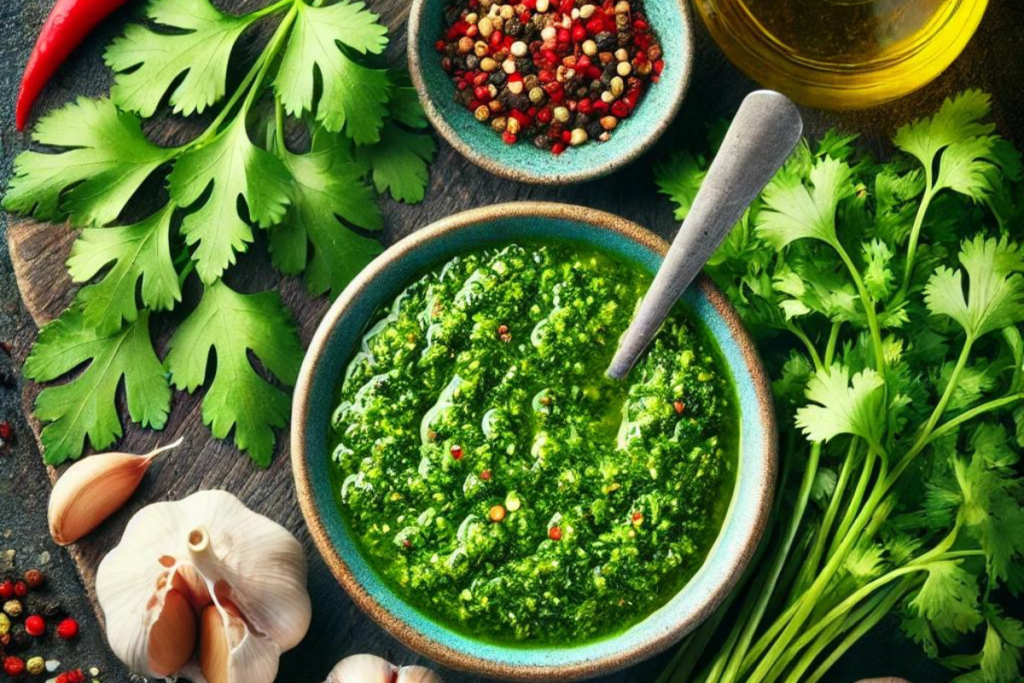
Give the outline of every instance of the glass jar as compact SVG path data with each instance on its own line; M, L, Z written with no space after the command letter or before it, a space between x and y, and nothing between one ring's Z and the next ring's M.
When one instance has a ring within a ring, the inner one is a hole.
M696 6L714 39L735 65L760 84L783 92L801 104L830 109L866 108L906 95L933 80L960 54L976 30L985 11L987 0L695 0Z

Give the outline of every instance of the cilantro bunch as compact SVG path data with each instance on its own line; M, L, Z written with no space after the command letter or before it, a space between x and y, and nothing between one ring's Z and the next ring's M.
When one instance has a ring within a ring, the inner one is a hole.
M1013 237L1022 235L1020 156L1011 144L993 132L987 95L971 90L945 102L936 114L898 129L893 141L900 154L880 163L857 148L855 137L829 133L815 145L804 142L737 225L708 268L755 335L772 373L782 428L783 474L773 527L735 605L721 611L685 642L659 681L715 683L815 683L839 657L891 612L901 619L904 632L966 683L1020 681L1024 623L1005 614L998 601L1024 588L1024 481L1017 475L1024 439L1024 252ZM656 169L657 181L684 219L708 166L704 156L679 154Z
M32 136L44 148L20 154L4 200L5 209L52 221L67 220L80 231L67 265L73 281L83 284L70 308L42 331L24 367L26 376L42 383L60 379L84 365L84 369L65 384L44 388L35 404L46 461L55 465L81 454L87 439L96 450L109 446L123 433L115 401L122 384L131 420L158 430L165 427L174 389L192 392L204 386L203 419L218 439L234 434L234 443L263 467L270 463L277 429L285 425L302 352L294 321L277 292L241 294L221 279L262 230L267 234L272 263L285 275L303 274L310 294L337 293L382 249L371 233L383 227L377 192L408 203L423 200L434 144L413 88L390 71L367 64L368 56L383 54L388 31L361 2L283 0L241 16L225 14L207 0L152 0L145 10L148 23L132 25L106 49L105 60L117 75L109 98L80 99L42 118ZM182 117L217 111L200 135L180 146L161 147L146 137L141 121L168 107ZM150 335L154 317L173 311L179 320L185 282L194 273L202 286L202 297L173 332L165 359L160 360ZM230 89L229 66L247 29L275 20L276 28L237 86ZM122 224L122 216L152 178L165 178L166 204L138 222ZM297 130L309 132L296 150L285 143ZM256 371L250 353L266 371Z

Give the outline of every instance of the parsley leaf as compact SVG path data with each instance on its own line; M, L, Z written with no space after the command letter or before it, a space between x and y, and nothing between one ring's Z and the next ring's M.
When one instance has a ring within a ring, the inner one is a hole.
M270 249L274 264L286 274L296 274L305 269L307 289L312 294L330 293L335 298L354 276L383 249L376 240L358 234L338 221L338 217L364 229L377 230L383 227L383 219L370 187L366 183L363 170L351 160L334 136L322 136L329 141L318 150L315 140L313 152L302 155L283 153L284 163L293 176L292 204L282 223L270 230ZM308 243L313 247L312 255L307 261Z
M882 412L884 397L884 381L874 370L867 369L853 375L851 382L849 369L844 366L834 366L830 369L814 373L808 384L806 394L811 404L798 410L796 423L812 441L828 441L841 434L852 434L863 437L873 444L879 443L884 423Z
M289 199L290 179L289 172L278 158L253 144L246 130L244 117L239 117L209 143L187 151L176 162L167 180L171 197L179 205L187 208L207 196L198 209L186 216L181 227L189 245L198 245L193 255L198 273L204 283L211 284L219 278L227 267L235 262L235 253L246 249L253 239L252 229L239 212L239 197L245 199L249 217L260 226L265 227L278 223L284 216Z
M43 220L60 220L68 216L74 226L103 225L114 221L144 181L158 168L174 156L175 150L162 148L148 141L142 132L139 119L134 115L118 111L108 99L80 99L45 116L35 127L32 138L39 143L64 149L56 153L25 151L17 157L12 178L3 201L4 209L34 216Z
M382 129L380 142L374 145L356 147L355 155L357 162L370 172L377 191L382 193L389 190L394 200L415 203L423 200L429 179L429 166L436 149L434 141L430 136L410 132L388 121Z
M233 428L235 445L262 467L269 466L275 443L274 429L286 425L290 407L290 396L260 376L249 359L250 351L273 376L290 387L294 382L303 356L294 322L277 291L246 295L234 291L220 280L207 287L199 305L178 328L171 339L166 361L174 387L191 393L205 383L212 350L216 359L216 369L203 401L203 419L216 438L227 438Z
M932 276L925 289L925 301L932 314L950 317L963 327L969 338L975 339L989 332L1024 320L1024 258L1017 244L1005 239L986 239L980 234L962 244L959 259L964 268L956 271L941 266ZM963 284L963 271L966 271L970 285L969 295L965 298Z
M80 457L87 437L94 449L104 449L123 434L115 400L123 378L128 413L133 421L159 430L165 426L171 403L171 393L163 367L152 346L149 331L149 312L142 311L135 321L108 335L99 333L97 328L87 323L80 310L73 308L43 328L24 365L25 376L38 382L47 382L60 378L86 363L84 371L65 384L44 388L35 402L35 415L46 424L40 435L46 463L54 465Z
M174 112L189 115L202 112L225 95L228 65L234 44L254 19L255 15L235 17L222 12L206 0L153 0L146 8L146 15L161 27L171 30L158 32L149 27L138 24L129 25L122 36L114 40L103 55L107 65L116 72L115 83L111 90L111 98L120 108L148 117L153 115L168 90L175 86L169 100Z
M113 264L100 281L82 288L77 295L82 308L85 325L96 326L101 334L115 333L123 321L133 322L137 319L136 288L142 280L141 297L144 305L153 310L168 310L181 300L181 291L170 251L169 237L174 204L168 205L141 222L130 226L85 229L74 244L67 266L74 282L87 282L108 265Z
M278 97L290 115L299 116L314 109L315 71L321 74L322 93L316 107L315 119L331 132L343 131L359 144L378 142L391 87L386 71L364 67L349 57L338 44L360 53L381 54L387 44L386 29L377 22L377 16L365 9L364 3L343 1L326 7L310 6L300 0L293 34L284 53L274 84Z

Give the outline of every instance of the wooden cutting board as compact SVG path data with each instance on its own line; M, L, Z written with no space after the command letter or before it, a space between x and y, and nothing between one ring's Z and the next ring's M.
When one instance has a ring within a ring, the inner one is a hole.
M229 443L213 439L201 421L200 397L177 393L166 431L157 434L128 424L117 450L140 453L184 435L185 445L157 460L134 499L96 533L69 549L91 593L98 562L118 541L131 514L150 502L179 499L199 490L215 488L231 491L255 510L285 525L304 542L310 562L310 588L314 601L314 619L308 638L284 659L279 680L294 683L321 681L334 663L350 653L371 652L405 664L418 659L356 609L329 572L312 545L294 497L287 435L281 431L276 456L269 470L259 470ZM606 179L575 187L532 187L498 179L474 167L441 141L425 203L412 207L384 201L387 226L382 239L386 245L437 219L473 207L507 201L537 199L578 203L618 213L670 238L676 227L668 201L656 194L650 172L652 161L672 146L671 138L701 131L709 111L727 115L754 85L726 63L697 20L698 50L694 84L672 134L650 156ZM1003 132L1024 143L1023 71L1015 66L1024 50L1024 14L1009 1L993 8L964 57L933 85L893 106L843 116L805 111L809 131L816 134L833 125L865 133L869 143L883 151L894 127L936 107L946 95L968 87L981 87L995 94L995 117ZM7 236L20 290L30 315L40 325L56 317L71 300L75 291L63 265L76 234L69 227L10 217ZM303 343L307 344L330 302L308 297L297 279L279 277L267 264L265 243L256 242L227 279L242 292L278 288L298 319ZM107 93L111 77L98 60L105 41L121 29L130 14L123 12L115 16L73 59L48 90L43 105L58 105L79 94ZM403 63L408 0L371 0L370 4L392 29L391 61ZM662 662L657 660L605 679L607 683L645 683L655 679ZM52 0L10 0L21 6L25 17L43 17ZM157 121L149 131L157 138L172 138L181 134L174 121ZM37 436L40 425L31 418L31 406L41 387L26 382L23 405ZM448 683L469 683L480 679L453 672L443 672ZM161 357L166 350L167 328L153 331ZM15 346L22 360L30 347L31 338L20 338ZM28 140L9 131L3 138L25 146ZM38 25L28 21L22 30L34 32ZM224 3L233 6L258 4L251 1ZM178 310L187 310L196 297L192 296Z

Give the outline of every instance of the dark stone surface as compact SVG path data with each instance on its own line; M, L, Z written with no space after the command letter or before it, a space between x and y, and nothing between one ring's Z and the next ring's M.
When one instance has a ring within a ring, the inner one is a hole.
M99 667L104 683L133 680L108 651L71 557L51 542L46 531L46 503L50 486L29 428L21 412L21 388L0 388L0 420L10 420L18 435L12 449L0 456L0 551L14 550L21 568L39 564L50 577L50 588L82 622L82 638L71 644L47 642L39 650L72 666ZM1021 140L1023 114L1020 57L1024 52L1024 12L1012 0L992 9L964 58L933 85L899 103L878 109L839 116L807 112L812 132L837 123L850 129L874 132L869 141L880 148L896 125L934 108L945 95L973 85L997 92L995 116L1002 130ZM426 205L388 209L390 240L449 212L502 199L540 198L591 204L654 225L664 234L671 233L671 209L666 200L656 200L646 175L649 158L610 180L575 188L537 188L481 181L482 193L473 192L461 180L482 174L442 144ZM13 129L13 104L21 68L52 0L8 0L0 5L0 24L6 29L0 47L4 68L0 76L0 186L5 185L13 157L28 141ZM926 662L916 647L906 645L890 623L851 652L830 678L831 683L848 683L862 676L899 675L915 678L919 683L944 680L949 677ZM109 78L99 58L104 45L121 29L132 10L128 8L104 24L57 76L36 107L39 112L66 101L71 93L93 96L107 93ZM752 85L735 72L705 38L699 52L697 79L677 129L692 128L694 108L729 111ZM35 326L21 302L7 251L6 216L0 215L0 340L19 339L14 357L23 357ZM662 663L656 660L616 680L653 681ZM338 658L331 652L319 652L317 665L295 666L284 671L325 670L325 664ZM385 656L409 657L404 649L394 643L377 652ZM0 352L0 371L19 375L11 360ZM314 683L313 678L283 673L280 680L292 683ZM336 626L334 619L318 619L313 629ZM451 676L448 683L469 682L471 677ZM356 637L356 624L346 623L344 628ZM390 16L391 24L400 24L400 12ZM632 193L637 187L646 187L641 198ZM370 2L402 7L401 3Z

